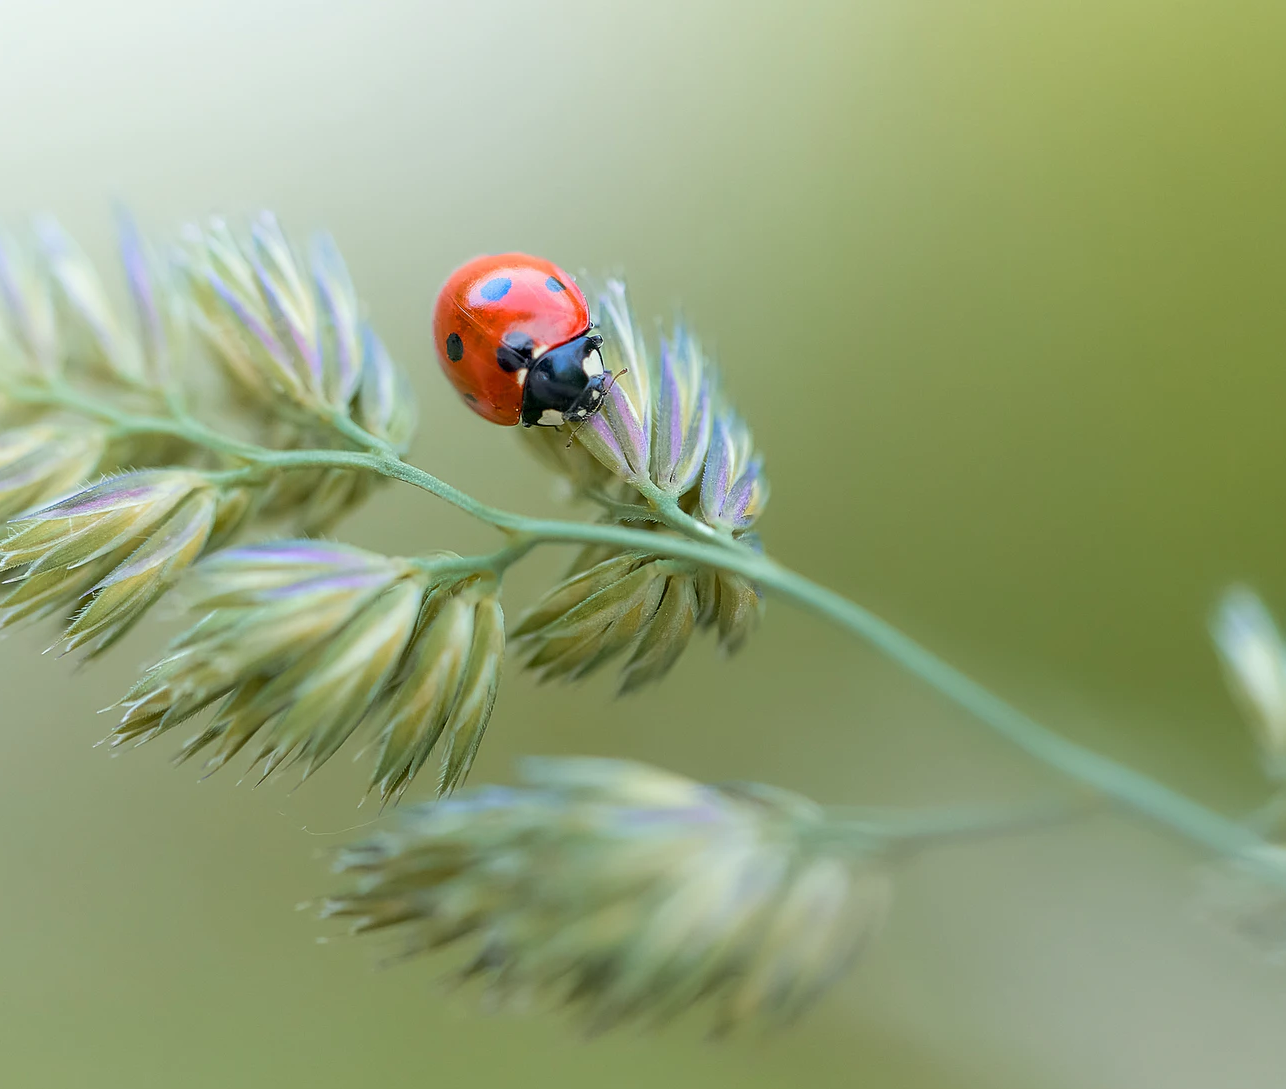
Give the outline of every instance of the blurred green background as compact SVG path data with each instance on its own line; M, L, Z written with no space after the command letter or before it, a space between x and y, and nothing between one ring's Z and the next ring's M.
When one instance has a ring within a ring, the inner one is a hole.
M454 264L478 252L526 248L574 269L627 271L642 315L686 313L723 363L727 384L766 450L775 494L761 529L776 556L869 605L1065 733L1232 812L1255 805L1263 785L1204 638L1205 610L1226 581L1246 578L1285 617L1286 306L1285 8L1279 3L977 1L401 3L7 1L0 9L0 219L53 210L97 257L110 254L110 202L122 198L158 233L192 216L273 206L296 231L325 225L337 235L381 333L415 375L425 411L415 459L488 501L536 513L557 505L549 480L506 433L475 420L450 397L427 342L433 292ZM329 886L324 853L374 812L352 808L362 770L337 762L299 793L169 769L167 742L113 760L90 746L108 726L93 713L116 698L162 636L156 624L104 663L79 671L40 653L51 633L21 633L0 650L0 1083L24 1088L416 1085L678 1087L1280 1087L1286 974L1194 916L1196 854L1123 819L925 856L904 874L891 928L862 967L795 1031L709 1046L696 1026L585 1043L561 1021L482 1015L467 997L441 995L431 963L373 972L373 946L313 943L323 929L292 907ZM628 754L701 777L766 779L832 802L925 803L1028 796L1054 781L866 649L778 603L760 635L732 662L701 643L661 688L618 702L606 678L579 689L540 689L511 669L474 780L506 776L518 753ZM410 489L388 489L342 528L351 541L392 550L485 548L489 532ZM511 612L555 569L551 554L515 582Z

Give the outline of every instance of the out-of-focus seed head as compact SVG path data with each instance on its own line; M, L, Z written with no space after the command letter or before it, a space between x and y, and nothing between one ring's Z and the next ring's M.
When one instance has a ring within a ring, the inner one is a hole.
M253 760L265 777L287 761L299 761L304 779L325 763L364 722L370 724L382 751L373 781L385 799L400 794L436 746L443 755L442 791L452 790L466 774L491 711L503 656L503 622L495 595L449 553L416 562L333 544L298 539L218 552L197 567L191 603L203 616L128 693L111 744L151 739L205 709L214 709L209 723L183 746L181 759L207 752L207 769L216 770L255 738Z
M0 626L8 626L24 619L80 609L63 636L68 649L88 645L99 651L123 634L202 552L218 518L219 493L200 472L178 469L141 471L114 476L52 504L27 513L13 523L11 532L0 547L0 571L8 577L0 605Z
M1230 688L1243 710L1258 743L1266 771L1275 778L1286 778L1286 645L1269 611L1251 590L1238 586L1230 589L1224 594L1211 617L1210 630Z
M57 374L61 367L62 357L49 267L35 259L12 237L0 234L0 360L9 370L48 378Z
M35 244L25 250L10 239L0 238L0 349L7 339L10 368L25 379L50 379L70 368L123 388L168 388L175 384L188 347L186 302L172 267L159 260L141 236L131 218L123 212L118 217L119 252L136 318L135 327L121 320L102 281L88 257L55 220L45 217L34 222Z
M327 317L320 334L328 340L325 353L332 363L322 373L328 400L332 403L345 405L350 402L361 384L363 368L363 346L361 342L361 308L347 266L330 235L318 234L312 240L309 248L310 264L319 310ZM296 279L292 285L302 293L302 287ZM317 353L320 359L322 352L320 346ZM279 230L273 233L280 240Z
M86 255L56 221L46 218L37 221L36 228L42 250L56 288L55 299L63 312L60 326L68 345L67 352L72 359L113 379L132 385L141 384L145 378L144 358L139 343L119 322L98 274Z
M460 974L482 978L500 998L539 996L580 1013L593 1031L630 1021L661 1023L703 1001L714 1006L716 1031L755 1019L786 1020L801 1012L845 970L883 919L891 891L874 847L829 834L825 813L802 797L768 787L708 786L635 763L585 758L527 761L519 788L483 788L403 813L393 826L340 855L338 869L353 876L354 887L326 903L325 914L352 918L354 932L394 929L405 938L407 953L429 951L459 940L473 940L475 954Z
M188 231L187 264L199 327L220 364L241 393L262 405L281 395L322 418L335 411L348 414L370 432L400 447L408 441L414 428L414 402L408 382L365 321L347 269L337 248L327 235L313 239L308 262L298 257L274 217L265 212L253 224L248 241L243 241L221 219Z
M323 400L323 374L316 300L307 292L293 256L273 217L264 216L256 225L250 244L243 244L222 220L214 220L203 230L192 229L189 234L193 290L203 331L214 349L217 358L249 397L265 400L283 392L297 403L316 408Z
M190 316L179 271L173 262L162 259L142 235L132 217L122 209L117 216L119 252L134 310L141 352L148 381L157 388L172 388L179 384L190 349Z
M361 378L355 418L368 432L386 440L399 449L405 449L414 435L417 421L417 408L415 396L406 373L394 363L381 341L370 326L363 323L360 328L362 352Z
M102 461L107 447L107 437L103 429L91 424L42 423L0 432L0 520L8 520L33 507L64 494L93 475Z

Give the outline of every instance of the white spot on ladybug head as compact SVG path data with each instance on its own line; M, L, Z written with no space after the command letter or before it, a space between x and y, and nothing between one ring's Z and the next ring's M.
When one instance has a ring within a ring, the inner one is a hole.
M602 375L605 370L602 360L601 355L596 349L586 354L582 362L582 368L588 378L592 378Z
M518 386L522 386L525 382L529 372L529 368L523 368L513 373Z
M563 413L555 409L545 408L537 422L539 426L548 426L557 427L562 425L565 421Z

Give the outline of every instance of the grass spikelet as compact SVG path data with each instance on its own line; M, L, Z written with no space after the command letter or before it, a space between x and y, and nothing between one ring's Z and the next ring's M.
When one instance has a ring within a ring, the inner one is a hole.
M722 410L714 420L708 456L702 473L700 499L702 515L708 524L729 532L745 530L755 522L767 501L768 487L762 468L762 458L755 453L752 436L742 420L729 410Z
M105 649L138 620L151 604L177 581L178 576L195 562L203 552L212 532L217 515L218 499L212 488L193 493L180 505L161 527L95 586L90 600L64 632L63 641L69 651L96 641L98 651Z
M756 452L750 431L740 417L717 395L715 369L692 334L681 323L662 341L655 370L632 315L623 283L611 280L597 302L604 336L604 362L617 376L600 412L574 433L579 457L547 435L533 435L528 441L540 458L591 497L618 500L603 484L601 469L628 485L653 507L673 502L725 534L738 535L752 527L766 504L769 494L761 456Z
M715 370L694 337L680 324L662 341L655 373L630 312L623 285L613 280L598 300L610 366L629 371L613 385L602 411L576 432L574 446L550 433L529 435L527 445L545 464L570 480L577 492L602 504L606 520L641 525L664 533L686 518L758 550L758 538L751 530L768 500L768 485L748 427L716 394ZM653 609L651 617L612 613L613 598L579 579L601 579L616 568L602 566L590 577L586 572L614 557L611 550L586 548L572 577L546 595L516 630L529 649L528 666L549 677L579 678L634 644L622 677L622 691L630 691L662 676L677 660L695 627L716 627L721 649L732 653L741 647L762 618L762 593L749 580L731 573L690 565L672 574L660 595L629 604ZM576 606L587 625L580 640L551 626L555 617ZM631 564L630 554L620 554L617 562ZM601 652L592 654L589 644L598 640ZM640 574L632 586L647 580Z
M64 494L94 474L103 460L107 447L107 435L103 429L92 425L73 426L53 423L42 423L0 432L0 520L8 520L33 507Z
M605 367L617 376L602 409L577 430L577 439L584 448L621 478L636 484L648 481L652 416L651 373L645 344L636 329L623 282L611 280L598 301L599 317L605 342L602 350Z
M414 391L405 372L395 364L382 342L369 325L364 323L358 329L362 351L361 362L361 377L355 411L356 420L368 432L387 441L397 449L406 449L416 429L417 409Z
M61 324L72 357L79 362L127 385L140 384L145 376L144 358L139 343L120 323L97 273L89 259L54 219L46 218L37 222L37 230L43 253L57 290L55 297L67 313Z
M113 744L157 735L226 696L225 704L210 727L184 751L189 756L215 741L225 729L228 711L241 709L242 688L296 671L316 650L332 641L363 609L400 579L416 577L414 569L383 556L339 545L298 541L226 550L197 566L190 602L202 619L172 643L167 654L147 671L122 702L123 715L111 738Z
M680 325L669 340L663 339L661 344L651 472L651 480L664 494L676 499L686 494L698 480L710 444L712 421L713 377L694 338Z
M75 241L49 216L34 223L35 244L24 249L0 237L0 349L8 339L17 349L14 376L38 386L60 378L89 383L117 392L177 391L181 366L188 351L188 308L171 265L157 258L127 213L118 214L119 254L134 313L132 322L115 308L96 269Z
M504 652L503 621L497 597L449 554L415 562L334 544L297 539L217 552L197 567L191 603L202 615L122 700L123 714L109 741L114 745L153 738L203 710L214 708L210 722L182 746L180 760L205 753L207 771L217 770L255 738L252 760L265 777L289 762L298 762L304 780L325 763L365 723L376 736L381 750L371 782L385 801L399 797L433 751L443 754L439 791L453 790L467 773L492 710Z
M395 690L387 695L373 717L379 734L379 754L372 781L384 802L401 796L439 741L454 708L465 672L474 629L474 610L463 595L454 595L436 603L406 660L404 674Z
M468 940L476 951L459 974L481 979L498 998L536 995L574 1012L595 1032L627 1022L661 1023L702 1002L713 1007L717 1032L754 1020L788 1020L814 1000L845 969L882 920L890 893L874 847L828 835L825 812L801 797L770 788L712 787L630 762L582 758L525 761L519 787L472 789L439 804L406 810L392 826L340 855L337 868L354 879L351 888L326 903L325 915L352 918L355 933L391 929L403 937L408 955Z
M172 261L161 260L139 231L137 225L127 212L121 210L117 216L118 249L133 307L141 353L149 382L159 389L174 389L181 380L190 345L190 316L187 301L182 291L179 273Z
M640 633L633 650L622 671L620 693L626 694L663 677L680 657L689 642L697 617L699 605L694 579L685 574L667 577L660 601L650 620Z
M58 502L31 512L12 524L12 531L0 547L0 571L9 576L0 603L0 625L83 606L63 636L69 649L94 642L100 650L125 631L198 555L205 545L218 517L218 493L200 472L178 469L141 471L114 476Z
M622 675L622 693L662 676L684 650L695 624L698 605L692 567L683 563L627 553L604 561L556 586L522 618L512 634L526 654L526 667L537 671L543 681L555 678L580 679L629 649L630 653Z
M621 553L593 562L551 589L521 618L511 634L530 668L546 679L578 680L628 651L621 675L620 693L629 693L664 676L686 649L695 628L716 628L720 648L729 654L739 650L762 616L762 596L753 584L738 575L639 553ZM591 562L597 555L591 550L584 555Z
M336 413L352 418L372 434L400 448L410 439L415 423L414 397L409 384L365 319L342 256L327 235L314 237L307 261L296 253L274 216L265 212L256 219L245 241L220 219L188 230L187 267L197 326L234 386L253 402L270 407L275 397L285 397L328 425Z
M727 654L736 653L761 622L764 609L763 596L756 585L743 577L733 573L704 568L698 573L697 590L699 605L698 624L703 628L715 627L720 647Z
M252 763L262 763L265 776L294 752L302 763L301 779L305 779L334 754L358 726L396 668L415 628L426 587L417 580L400 580L381 593L314 655L270 680L252 703L249 712L263 716L262 743Z
M495 594L466 592L466 604L473 607L474 616L466 666L448 718L443 729L443 762L437 785L440 794L454 791L466 777L476 755L493 708L499 681L505 646L504 621L499 599Z

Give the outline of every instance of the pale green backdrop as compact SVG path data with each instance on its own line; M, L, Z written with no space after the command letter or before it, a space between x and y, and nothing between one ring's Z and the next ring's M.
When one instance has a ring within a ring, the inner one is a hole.
M775 494L761 528L773 553L872 606L1061 730L1232 811L1253 806L1261 783L1203 636L1204 612L1228 579L1247 578L1286 616L1286 147L1286 7L1274 2L925 0L402 3L6 1L0 9L0 219L52 209L100 256L108 255L111 201L122 198L157 232L197 214L275 206L289 227L333 229L392 351L412 369L425 407L417 460L490 502L536 512L555 504L547 479L504 432L474 420L450 398L427 343L431 298L452 265L480 251L527 248L574 269L627 271L642 313L669 316L680 303L710 345L766 452ZM169 768L167 742L113 760L94 748L110 704L162 636L154 623L107 662L81 671L40 653L50 630L11 636L0 655L0 1084L21 1089L432 1086L1042 1089L1271 1089L1286 1081L1286 974L1195 917L1195 853L1121 820L924 857L904 877L889 931L860 970L796 1031L708 1046L696 1027L585 1043L559 1020L482 1016L467 998L442 998L431 964L374 972L372 947L313 944L322 929L293 906L327 887L324 835L374 816L352 808L361 771L340 761L297 794ZM699 776L764 778L834 802L929 802L1028 796L1051 780L873 654L779 604L743 656L724 662L703 642L660 689L615 702L609 683L541 690L511 669L475 777L504 777L520 752L626 753ZM393 550L484 547L488 533L429 498L389 489L343 528L352 541ZM533 593L554 557L516 582L515 604Z

